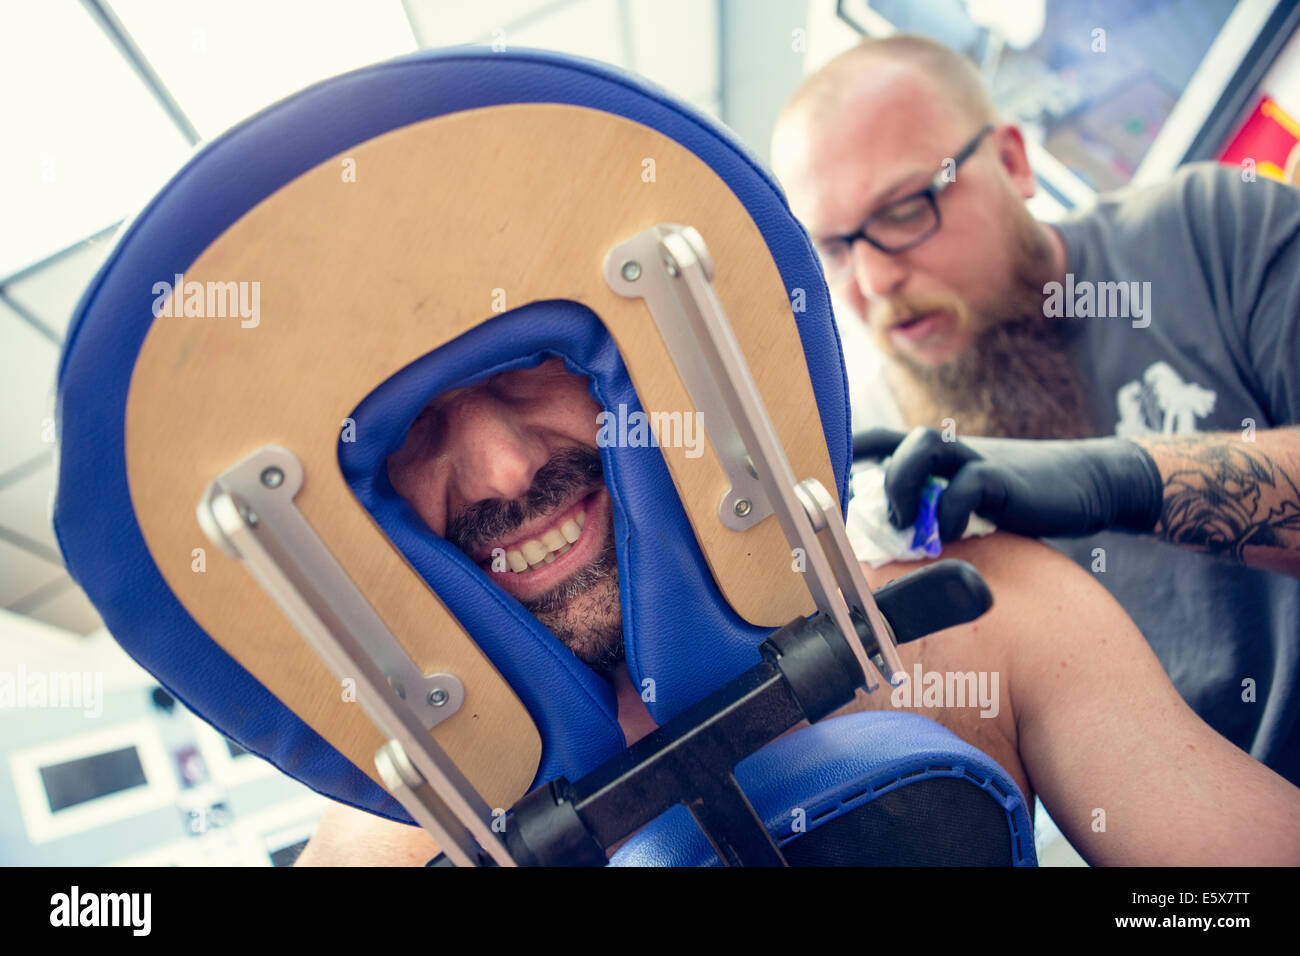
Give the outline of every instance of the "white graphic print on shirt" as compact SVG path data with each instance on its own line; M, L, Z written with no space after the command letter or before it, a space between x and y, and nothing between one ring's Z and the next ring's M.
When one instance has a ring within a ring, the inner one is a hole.
M1217 396L1215 392L1193 383L1184 382L1177 372L1162 360L1148 367L1141 380L1129 382L1117 391L1119 420L1114 433L1121 438L1155 434L1188 434L1197 432L1196 419L1205 417L1213 411Z

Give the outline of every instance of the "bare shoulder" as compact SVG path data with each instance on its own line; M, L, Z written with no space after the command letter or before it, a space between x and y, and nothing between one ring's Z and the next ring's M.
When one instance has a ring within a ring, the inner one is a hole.
M1081 578L1085 581L1091 581L1091 576L1062 553L1039 540L999 531L986 536L968 538L945 544L942 558L951 558L968 561L978 567L986 577L994 577L1004 584L1041 577L1043 573ZM895 565L909 571L918 564Z
M972 675L988 699L979 707L947 701L941 706L928 705L919 691L914 695L892 695L886 687L870 695L860 692L856 701L840 713L862 710L907 710L931 718L998 761L1014 777L1027 796L1032 792L1020 752L1021 711L1036 695L1037 688L1023 682L1040 679L1024 656L1038 656L1061 631L1060 622L1069 617L1072 626L1085 627L1097 600L1110 598L1089 574L1065 556L1037 540L997 532L987 537L966 539L945 545L942 558L967 561L979 571L993 594L993 607L978 619L899 646L899 654L912 685L917 685L916 667L923 675ZM897 562L877 569L862 568L872 589L932 562Z
M965 539L945 546L943 557L967 561L979 569L993 592L994 606L990 612L1003 625L1014 625L1016 634L1034 624L1041 625L1045 617L1059 621L1059 615L1067 613L1102 614L1124 613L1097 579L1067 556L1039 540L1001 532L984 537ZM1085 599L1089 602L1085 608L1076 604Z
M1091 864L1202 865L1295 863L1300 840L1300 791L1212 730L1182 701L1141 632L1094 574L1043 544L1003 534L945 549L948 556L967 559L983 572L994 595L994 608L980 621L995 631L991 644L999 648L1015 722L1017 756L1030 783L1071 843Z
M1044 584L1057 584L1063 582L1073 590L1081 588L1090 594L1101 589L1088 573L1060 552L1038 540L1004 532L996 532L988 536L968 538L945 544L941 558L962 560L974 565L989 584L994 593L994 608L998 607L999 592L1006 591L1016 594L1018 599L1031 595ZM918 562L895 562L876 569L863 566L864 575L873 588L934 562ZM1042 601L1051 595L1040 595Z
M991 653L1014 654L1017 649L1007 645L1028 638L1041 644L1046 634L1063 635L1082 632L1089 622L1119 626L1126 625L1133 638L1141 638L1120 606L1093 575L1060 552L1038 540L1000 532L984 537L967 539L945 545L942 558L964 560L978 569L993 594L993 606L985 615L967 627L970 635L979 634ZM899 563L879 569L875 581L868 572L873 588L923 565L917 563Z
M1096 654L1104 643L1108 653L1120 652L1155 661L1153 654L1125 611L1093 575L1060 552L1038 540L1000 532L984 537L967 539L945 545L943 557L968 561L980 571L993 595L993 607L978 620L917 643L931 645L924 651L935 669L981 661L1003 669L1006 698L1017 726L1010 733L1018 740L1021 721L1051 693L1064 657L1071 661ZM916 564L900 564L880 569L878 573L890 572L881 582L921 566Z
M1067 557L1039 541L1001 532L984 537L966 539L945 545L942 558L966 561L978 570L993 594L992 608L975 621L945 630L902 647L917 647L926 663L942 670L945 663L970 667L982 662L986 666L1010 665L1021 640L1050 622L1059 621L1069 607L1083 616L1094 612L1078 606L1085 600L1089 602L1112 600L1091 576ZM862 568L872 589L934 562L898 562L876 569Z
M997 628L1017 704L1017 722L1033 716L1034 710L1051 705L1064 678L1095 677L1099 660L1119 657L1155 681L1167 682L1153 652L1131 619L1096 576L1060 552L1039 541L1010 534L997 534L981 539L970 539L945 548L945 555L972 562L986 578L994 597L994 607L986 616Z
M294 866L423 866L441 851L432 838L421 828L396 822L340 803L331 803L322 813L315 833L297 860Z

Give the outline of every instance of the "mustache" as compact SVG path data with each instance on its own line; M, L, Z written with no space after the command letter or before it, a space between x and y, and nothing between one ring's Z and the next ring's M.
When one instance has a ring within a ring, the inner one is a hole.
M586 447L570 447L558 452L536 472L532 485L523 497L513 500L489 499L475 503L449 520L444 539L468 555L486 543L512 533L526 522L550 513L582 492L594 488L603 482L603 468L598 450Z
M969 308L965 301L955 296L939 293L893 295L879 299L871 304L868 315L869 324L883 330L933 312L947 312L955 315L964 322L968 315Z

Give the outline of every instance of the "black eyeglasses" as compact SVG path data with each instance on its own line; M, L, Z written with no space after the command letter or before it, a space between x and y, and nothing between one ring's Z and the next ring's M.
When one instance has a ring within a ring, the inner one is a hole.
M844 277L851 267L851 251L854 242L861 238L884 253L900 253L917 246L936 232L941 224L937 195L954 183L956 168L973 154L984 137L994 129L994 125L986 125L958 152L951 162L946 161L925 188L887 203L865 220L858 231L850 234L830 237L817 241L815 247L822 261L827 280L833 283Z

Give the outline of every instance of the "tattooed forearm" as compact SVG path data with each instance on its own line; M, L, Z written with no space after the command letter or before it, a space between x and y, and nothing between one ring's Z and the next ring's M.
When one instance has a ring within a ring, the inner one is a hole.
M1174 544L1219 555L1238 563L1300 575L1300 429L1288 428L1258 433L1252 442L1233 434L1209 434L1186 438L1139 439L1160 468L1163 481L1163 507L1155 533Z

